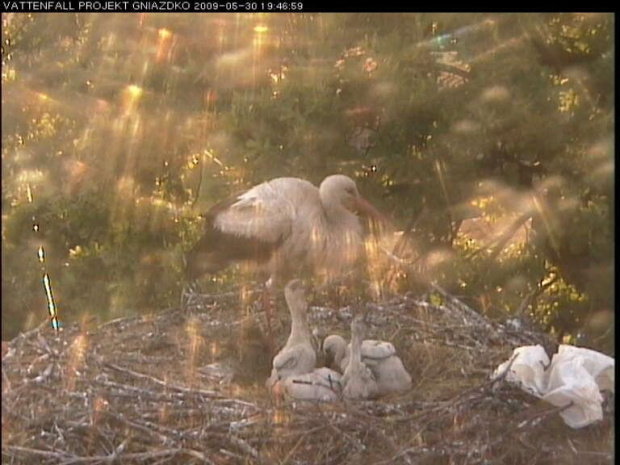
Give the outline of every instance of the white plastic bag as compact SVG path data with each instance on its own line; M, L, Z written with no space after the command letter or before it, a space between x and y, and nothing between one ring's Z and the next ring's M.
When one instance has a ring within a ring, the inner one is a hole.
M561 361L578 358L582 358L584 363L583 367L596 381L601 391L608 390L614 392L614 381L615 359L596 351L584 348L580 348L569 345L560 345L558 353L553 358L552 365Z
M572 406L560 413L566 424L574 428L580 428L603 418L602 404L603 398L599 391L614 389L614 381L615 359L592 350L566 345L560 345L558 353L554 355L550 363L547 355L541 345L519 347L513 351L514 360L506 377L507 381L517 384L524 390L557 406L568 406L572 401ZM501 364L494 373L494 377L504 372L511 360Z
M501 364L495 371L494 377L504 372L513 359L509 372L506 375L506 380L519 385L523 389L539 397L545 388L545 378L544 371L549 366L550 362L546 352L540 344L535 346L523 346L514 350L511 359Z

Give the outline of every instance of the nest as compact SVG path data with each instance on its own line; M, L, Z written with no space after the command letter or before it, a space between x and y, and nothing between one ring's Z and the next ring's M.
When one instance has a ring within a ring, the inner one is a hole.
M505 323L493 322L436 286L432 298L398 294L373 305L368 313L369 337L392 341L413 378L415 387L408 393L374 401L314 405L300 402L276 404L263 387L270 368L270 344L246 301L248 293L234 292L216 295L193 294L183 308L168 309L153 315L119 319L97 326L91 321L68 325L60 332L54 332L47 323L14 339L2 363L2 463L23 464L225 464L248 463L310 464L386 463L427 464L480 464L613 463L613 413L608 413L602 422L576 431L563 424L557 409L507 384L501 376L491 381L490 374L517 346L542 343L551 354L554 346L547 336L518 322ZM316 297L309 311L310 323L325 333L339 333L347 338L353 309L318 306ZM288 317L283 301L277 302L279 324L273 326L275 347L287 337Z

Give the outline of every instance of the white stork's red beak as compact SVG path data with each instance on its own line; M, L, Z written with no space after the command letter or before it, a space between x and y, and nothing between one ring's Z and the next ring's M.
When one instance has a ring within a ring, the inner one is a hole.
M379 211L369 202L362 197L358 196L354 198L353 203L355 209L358 213L362 213L381 222L385 224L389 224L388 218Z

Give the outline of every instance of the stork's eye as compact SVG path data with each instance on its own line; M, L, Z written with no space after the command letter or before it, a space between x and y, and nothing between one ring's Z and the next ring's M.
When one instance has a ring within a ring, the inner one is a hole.
M357 195L356 190L354 187L349 187L345 189L345 192L350 195L355 196Z

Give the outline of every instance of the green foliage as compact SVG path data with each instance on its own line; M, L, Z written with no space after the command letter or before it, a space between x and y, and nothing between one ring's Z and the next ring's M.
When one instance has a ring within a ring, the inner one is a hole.
M219 200L275 176L299 176L317 183L328 174L339 172L355 177L361 191L391 215L401 230L408 226L419 258L443 252L448 258L428 275L465 298L475 307L499 317L516 310L525 297L556 273L557 283L543 290L528 308L533 317L561 336L588 333L592 316L611 308L613 180L613 16L609 14L413 14L147 15L13 15L3 19L3 191L3 319L19 328L28 309L41 308L41 265L50 273L60 308L66 319L86 312L103 316L161 308L177 302L183 282L180 257L200 236L199 215ZM478 215L492 222L529 215L531 234L521 244L478 244L458 231L463 222ZM233 270L204 283L212 289L241 277ZM37 247L46 249L46 263L36 262ZM33 221L41 227L35 235Z

